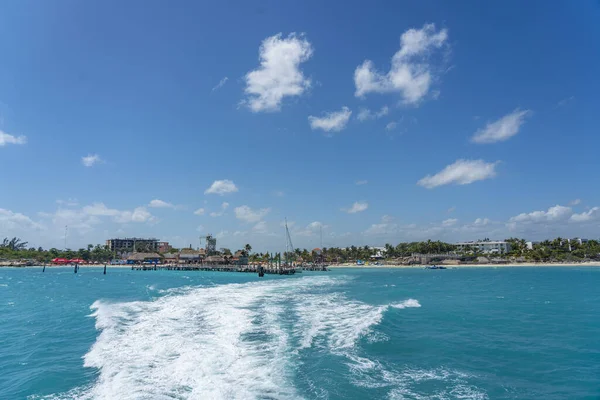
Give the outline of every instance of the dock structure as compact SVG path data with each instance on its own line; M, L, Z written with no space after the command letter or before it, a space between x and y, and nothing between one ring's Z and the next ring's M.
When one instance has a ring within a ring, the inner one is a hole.
M260 268L266 274L291 275L303 271L327 271L326 267L320 266L306 266L288 267L276 265L260 266L262 265L233 265L229 264L221 265L191 264L133 264L131 267L132 270L143 271L156 271L160 270L177 271L203 271L226 272L235 272L258 273Z

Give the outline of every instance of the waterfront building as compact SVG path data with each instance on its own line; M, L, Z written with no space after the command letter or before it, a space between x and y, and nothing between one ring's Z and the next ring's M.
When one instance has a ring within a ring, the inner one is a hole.
M192 263L193 264L201 262L205 257L205 249L201 249L197 250L191 249L185 248L187 249L182 249L179 253L178 259L180 264L188 264Z
M130 238L118 238L110 239L106 240L106 245L109 250L120 253L125 252L133 252L139 249L143 249L143 251L152 252L157 252L159 249L159 240L152 238L139 238L134 237Z
M459 251L466 251L470 250L488 254L492 254L496 253L503 254L510 252L511 248L511 243L504 241L474 241L472 242L464 242L456 243L457 249Z
M161 256L156 253L133 253L127 257L127 264L156 264L161 263Z
M169 242L164 242L164 241L162 242L158 242L158 252L163 253L165 253L169 252L172 248Z

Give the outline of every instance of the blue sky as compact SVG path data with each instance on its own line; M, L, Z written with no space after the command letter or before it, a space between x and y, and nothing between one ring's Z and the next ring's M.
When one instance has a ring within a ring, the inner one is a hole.
M45 2L28 1L3 3L0 9L0 196L0 236L20 236L35 246L63 247L65 225L69 225L68 246L75 248L116 236L154 236L180 246L197 245L199 235L218 235L220 246L235 248L249 242L258 250L276 250L284 245L281 223L287 216L297 247L319 247L319 231L322 226L324 246L371 245L432 238L450 241L517 236L532 239L561 236L599 237L600 215L598 109L600 58L600 2L590 0L577 2L507 1L483 4L477 1L301 2L178 2L176 6L161 1Z

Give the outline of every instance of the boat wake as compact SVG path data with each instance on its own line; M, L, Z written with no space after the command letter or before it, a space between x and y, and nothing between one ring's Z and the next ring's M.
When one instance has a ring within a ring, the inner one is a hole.
M372 330L383 320L386 310L420 307L419 301L412 299L389 305L372 305L350 299L334 288L346 279L320 276L198 288L175 289L152 301L113 303L97 301L91 306L99 336L84 358L84 366L99 370L96 381L88 387L48 397L55 399L288 399L308 397L330 397L322 384L309 395L297 387L296 382L303 366L302 357L307 352L318 352L328 357L335 357L345 364L356 386L370 385L374 376L389 387L389 397L396 396L406 385L405 379L387 370L376 360L372 360L359 353L359 340L364 337L378 338Z

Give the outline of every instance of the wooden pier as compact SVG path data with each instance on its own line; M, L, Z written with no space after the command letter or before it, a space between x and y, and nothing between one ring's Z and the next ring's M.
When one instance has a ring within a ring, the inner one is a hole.
M258 273L260 268L266 274L290 275L304 271L327 271L326 266L302 266L288 267L273 265L268 266L250 265L217 265L195 264L176 264L172 265L168 264L149 264L143 265L135 264L131 266L131 270L144 271L157 271L161 270L176 271L198 271L233 272Z

